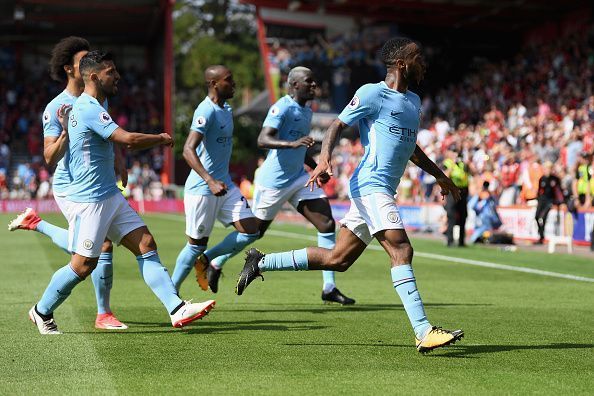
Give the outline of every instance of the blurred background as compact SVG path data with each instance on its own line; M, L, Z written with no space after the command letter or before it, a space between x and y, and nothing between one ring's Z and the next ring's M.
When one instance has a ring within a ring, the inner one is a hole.
M538 239L535 209L539 197L538 181L549 169L562 181L545 227L547 236L571 235L576 244L590 244L593 224L594 177L592 170L594 143L594 35L593 10L590 1L502 0L329 0L325 1L227 0L4 0L0 4L0 212L13 212L32 205L43 211L56 210L51 191L52 170L44 163L41 115L46 104L64 88L49 78L48 62L51 49L62 36L77 35L88 39L93 47L113 52L122 77L119 93L110 103L110 114L124 129L149 133L167 132L175 136L176 148L128 152L129 184L124 192L140 211L182 211L183 184L189 169L180 155L194 110L206 93L202 72L210 64L224 64L232 69L238 87L232 103L235 116L234 149L231 174L246 196L250 197L254 172L266 153L257 149L256 139L269 106L284 94L288 70L299 65L313 69L319 85L318 95L311 105L315 113L311 133L319 144L326 129L362 84L381 81L386 74L377 52L388 38L402 34L423 44L428 68L425 82L411 89L422 97L422 121L417 143L440 165L449 160L462 165L469 179L469 196L478 196L486 190L497 206L503 231L517 239ZM436 180L411 164L401 181L397 198L408 228L438 234L444 231L446 217ZM347 130L334 151L335 178L324 187L338 220L347 207L348 180L363 153L356 128ZM478 212L469 206L468 233L475 229ZM298 218L287 209L286 218Z

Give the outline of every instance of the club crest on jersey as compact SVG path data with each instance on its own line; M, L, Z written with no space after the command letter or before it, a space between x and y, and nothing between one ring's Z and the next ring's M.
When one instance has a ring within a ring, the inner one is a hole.
M349 103L348 106L348 108L352 109L356 109L359 105L360 103L360 99L356 94Z
M99 116L100 122L103 124L107 124L111 121L111 117L110 116L107 112L104 111L99 114Z
M396 223L398 220L398 214L394 211L387 213L387 219L392 223Z
M280 110L278 106L273 106L270 111L270 114L274 116L278 115L280 112Z
M47 109L43 114L43 122L44 124L49 122L51 118L50 112Z
M83 243L83 247L88 250L90 250L92 249L94 245L92 241L89 239L85 239Z
M204 116L199 116L196 120L196 124L198 127L202 127L206 125L206 120Z

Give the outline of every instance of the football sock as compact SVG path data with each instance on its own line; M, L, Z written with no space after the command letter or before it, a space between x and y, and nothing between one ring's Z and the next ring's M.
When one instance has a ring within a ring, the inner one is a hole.
M75 272L71 267L69 263L55 272L52 277L41 299L36 305L38 313L46 316L51 315L58 306L70 295L73 288L83 280Z
M163 304L166 308L168 312L172 312L182 301L178 295L166 268L161 264L159 256L156 250L154 250L136 257L142 277L146 283Z
M41 220L36 227L36 231L37 231L51 238L52 242L59 247L63 249L66 253L70 254L71 253L68 249L68 230L63 228L58 227L54 225L43 220Z
M186 245L178 255L172 277L172 281L174 285L176 290L180 290L179 289L182 283L186 278L193 267L196 259L206 248L206 246L193 245L188 242Z
M113 277L112 253L104 252L100 254L97 266L92 272L91 277L95 292L97 303L98 314L111 313L110 304L110 292L112 287Z
M307 251L304 247L304 249L288 251L288 252L266 254L263 259L259 262L258 266L262 272L267 271L284 271L293 270L297 271L302 270L308 270L308 264Z
M417 288L416 281L411 265L408 264L404 265L400 265L391 268L391 275L394 287L400 298L416 335L418 339L422 339L426 332L431 326L426 316L423 303L421 299L420 294Z
M322 233L318 232L318 247L329 249L333 249L335 245L335 232L327 233ZM322 271L323 281L323 291L327 293L332 291L336 287L335 282L335 271Z
M206 256L211 259L211 264L218 268L222 268L226 261L240 252L248 245L252 243L258 239L260 234L259 232L252 234L241 233L236 231L230 233L217 245L205 252Z

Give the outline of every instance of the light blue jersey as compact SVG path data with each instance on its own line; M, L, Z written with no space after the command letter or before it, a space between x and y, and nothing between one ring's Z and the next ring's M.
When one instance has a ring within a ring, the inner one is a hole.
M100 202L119 192L116 183L116 178L114 168L114 156L113 143L108 139L118 127L107 112L95 98L84 93L76 101L70 114L69 125L69 149L70 153L68 165L72 178L71 186L69 187L67 199L74 202Z
M360 163L350 179L349 194L351 198L364 196L374 193L384 193L395 196L398 184L408 162L415 149L418 129L420 120L421 102L419 96L409 90L404 94L389 88L383 81L376 84L367 84L358 89L354 97L341 113L338 118L346 124L351 125L358 121L361 141L365 151Z
M229 174L229 164L232 152L233 138L233 120L232 109L226 102L223 109L215 103L207 96L197 107L194 114L190 133L199 133L203 135L202 141L196 149L197 154L201 163L206 170L214 179L222 181L231 189L234 185ZM185 182L185 193L193 195L213 195L207 184L193 169Z
M77 98L64 90L51 101L47 105L43 113L42 120L44 138L49 137L59 137L62 132L62 128L57 115L59 108L63 105L73 105ZM69 153L67 149L63 157L58 163L55 170L53 178L53 190L55 195L62 196L66 195L66 190L70 185L72 178L69 170L67 166L69 159Z
M304 169L304 161L307 150L305 146L293 149L271 149L268 153L267 157L258 172L256 182L264 187L278 189L285 188L306 173ZM308 106L300 106L291 96L287 95L280 99L270 108L267 116L262 126L277 129L279 140L294 141L309 135L312 116L313 112Z

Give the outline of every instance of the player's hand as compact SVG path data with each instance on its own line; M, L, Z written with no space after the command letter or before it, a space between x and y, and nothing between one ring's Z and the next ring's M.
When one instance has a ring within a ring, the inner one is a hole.
M333 174L329 161L320 161L316 167L312 172L308 181L305 186L310 188L312 192L316 184L321 187L320 178L328 177L328 180Z
M437 182L441 188L441 192L442 198L451 193L453 198L457 203L461 198L460 188L456 187L455 185L449 177L444 177L440 178L437 178Z
M172 139L171 135L170 135L166 133L162 133L160 134L162 141L161 145L166 146L173 147L174 143L173 139Z
M207 184L211 192L216 196L222 196L226 194L228 189L227 185L223 182L218 180L211 179Z
M309 136L304 136L297 140L292 142L292 148L298 148L302 146L304 146L308 148L313 146L315 142L314 139Z
M63 131L67 132L68 130L68 120L69 114L72 108L72 105L68 105L64 104L60 106L60 107L57 111L57 116L60 123L62 127Z

